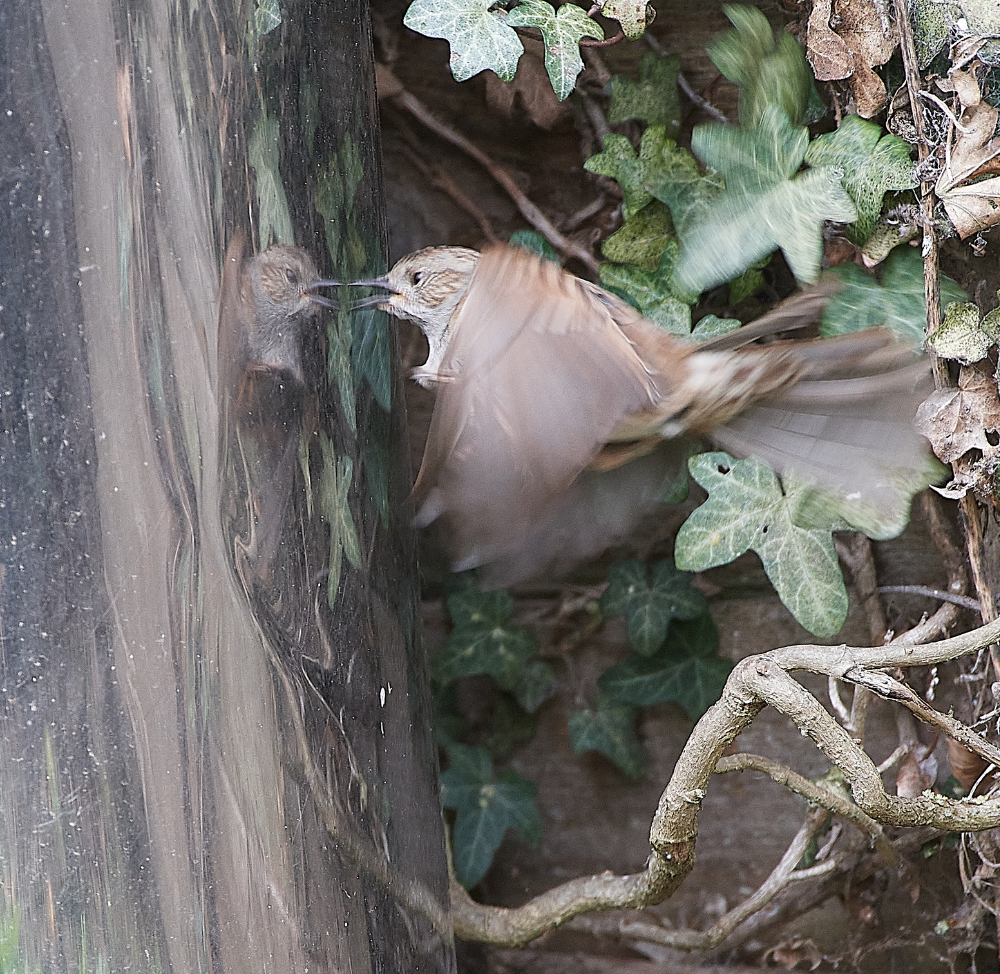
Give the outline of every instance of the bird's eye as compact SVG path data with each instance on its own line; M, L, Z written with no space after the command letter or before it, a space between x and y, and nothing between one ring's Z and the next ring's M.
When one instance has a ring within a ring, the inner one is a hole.
M294 285L299 284L299 277L295 270L291 268L286 268L285 273L286 279L289 284Z
M411 282L415 285L419 284L425 276L424 272L419 270L412 272L411 277Z

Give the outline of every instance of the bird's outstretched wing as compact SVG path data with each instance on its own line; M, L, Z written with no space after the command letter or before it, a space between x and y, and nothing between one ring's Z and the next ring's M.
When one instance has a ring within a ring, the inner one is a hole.
M452 551L459 565L476 565L516 548L544 520L547 507L568 488L626 416L650 405L657 398L653 378L594 290L557 267L521 250L497 247L482 252L465 299L456 314L437 386L437 398L421 469L414 490L419 525L444 517Z

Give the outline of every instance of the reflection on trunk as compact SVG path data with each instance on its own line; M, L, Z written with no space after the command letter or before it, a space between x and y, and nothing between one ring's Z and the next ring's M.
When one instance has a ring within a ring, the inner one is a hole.
M4 555L0 578L0 970L437 971L454 967L425 667L416 644L416 591L405 503L407 484L387 323L377 312L305 314L292 346L279 335L274 354L227 336L227 294L249 259L273 244L299 245L324 275L346 279L384 271L373 78L366 9L358 0L326 6L116 0L22 0L0 6L4 74L0 86L0 179L8 204L0 218L0 525Z

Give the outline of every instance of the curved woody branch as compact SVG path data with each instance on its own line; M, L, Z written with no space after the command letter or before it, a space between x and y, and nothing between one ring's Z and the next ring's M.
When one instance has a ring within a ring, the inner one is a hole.
M572 880L516 908L496 908L475 903L453 877L451 893L455 935L461 938L505 946L521 946L575 917L597 910L647 907L670 897L694 866L698 816L713 772L754 766L834 812L840 813L875 840L883 856L896 857L881 832L881 826L932 826L945 831L977 831L1000 826L1000 799L952 799L929 793L913 799L887 795L876 765L823 706L788 674L797 668L879 687L880 681L867 679L874 670L939 663L976 651L1000 639L1000 621L968 633L925 646L901 642L875 647L793 645L739 661L730 676L720 700L699 720L684 748L658 806L650 831L651 855L644 873L622 876L609 873ZM761 757L739 755L722 760L724 751L768 704L787 715L844 774L856 804L851 812L839 797ZM992 753L992 747L964 727L961 743L979 742ZM702 942L673 936L672 945L691 950ZM958 734L958 728L946 724L942 729Z

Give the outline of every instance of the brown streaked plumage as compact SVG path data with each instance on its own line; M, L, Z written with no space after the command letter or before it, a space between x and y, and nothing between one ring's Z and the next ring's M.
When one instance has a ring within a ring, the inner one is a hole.
M602 480L601 474L658 451L663 463L643 460L644 498L655 497L656 478L683 461L662 450L665 441L700 433L736 456L757 455L783 473L794 471L829 492L855 498L888 517L908 505L920 471L928 470L927 444L911 427L921 394L915 389L928 366L883 328L827 340L778 341L762 346L738 346L815 320L835 285L829 281L792 299L741 331L699 345L667 334L614 295L520 249L495 246L478 253L464 248L432 248L404 257L378 282L390 295L363 300L417 322L428 338L429 358L413 377L438 391L426 447L414 492L418 525L443 519L456 567L489 566L488 581L501 585L533 573L553 558L545 546L569 546L577 557L594 552L613 539L594 528L589 539L576 537L592 517L569 510L585 494L590 508L611 483L624 483L623 473ZM602 518L620 532L628 520L604 497Z
M239 440L243 445L236 454L247 467L252 488L249 501L253 514L251 540L244 546L258 575L266 576L277 549L283 518L292 488L296 462L303 386L302 343L305 330L319 327L318 317L321 307L335 307L333 302L314 293L316 288L335 282L321 281L311 256L299 247L275 246L248 260L245 233L237 230L226 252L220 294L218 332L218 390L222 467L227 465L231 445ZM252 441L253 450L244 449Z

